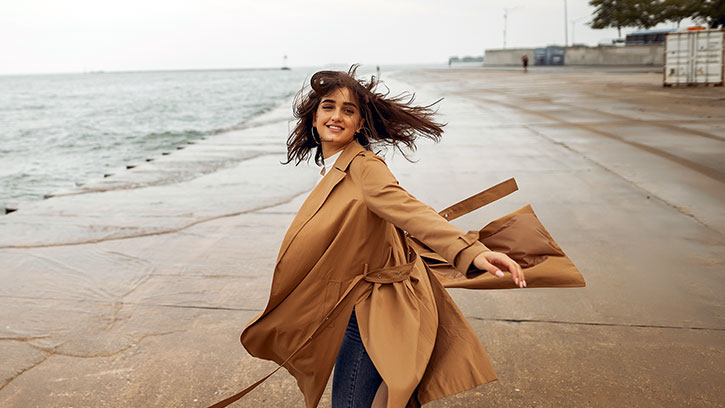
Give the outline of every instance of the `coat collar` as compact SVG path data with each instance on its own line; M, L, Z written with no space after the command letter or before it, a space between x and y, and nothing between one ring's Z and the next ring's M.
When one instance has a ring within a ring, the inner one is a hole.
M349 144L345 146L330 172L326 174L311 192L305 201L292 222L283 240L277 260L278 265L291 243L302 228L316 213L325 201L337 184L344 179L347 170L350 164L355 157L366 150L356 140L352 140Z
M342 152L340 156L335 163L334 168L335 168L345 173L353 158L357 156L360 153L364 152L366 150L354 139L344 147Z

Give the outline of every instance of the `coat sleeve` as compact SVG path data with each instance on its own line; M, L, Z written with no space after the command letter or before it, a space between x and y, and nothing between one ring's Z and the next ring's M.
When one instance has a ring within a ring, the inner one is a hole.
M375 155L367 153L356 158L351 164L351 170L359 176L362 189L362 194L366 205L370 211L408 233L424 243L448 261L459 271L465 274L472 266L473 259L479 254L489 250L482 243L465 235L465 233L440 216L434 209L418 200L401 187L382 159Z

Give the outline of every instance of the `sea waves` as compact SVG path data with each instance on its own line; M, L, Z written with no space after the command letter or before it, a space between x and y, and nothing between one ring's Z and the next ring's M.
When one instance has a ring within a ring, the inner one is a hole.
M302 70L219 70L203 71L130 72L13 76L0 76L0 122L4 124L0 132L0 155L3 164L0 168L0 209L41 198L51 193L71 190L132 163L156 156L208 136L244 128L250 119L267 111L289 97L302 86L309 72Z

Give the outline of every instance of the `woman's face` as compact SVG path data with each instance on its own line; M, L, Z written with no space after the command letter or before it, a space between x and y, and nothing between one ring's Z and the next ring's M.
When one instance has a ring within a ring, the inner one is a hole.
M318 131L323 148L323 153L325 151L333 153L341 149L346 145L354 138L354 134L361 129L363 122L357 101L353 99L351 92L346 88L339 88L322 97L321 101L316 111L313 116L313 125Z

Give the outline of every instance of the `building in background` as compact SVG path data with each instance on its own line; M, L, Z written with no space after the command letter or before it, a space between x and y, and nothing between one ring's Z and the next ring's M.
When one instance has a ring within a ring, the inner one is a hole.
M626 35L625 44L626 46L639 45L665 45L665 36L669 33L677 30L673 28L671 29L663 29L651 30L637 31Z

